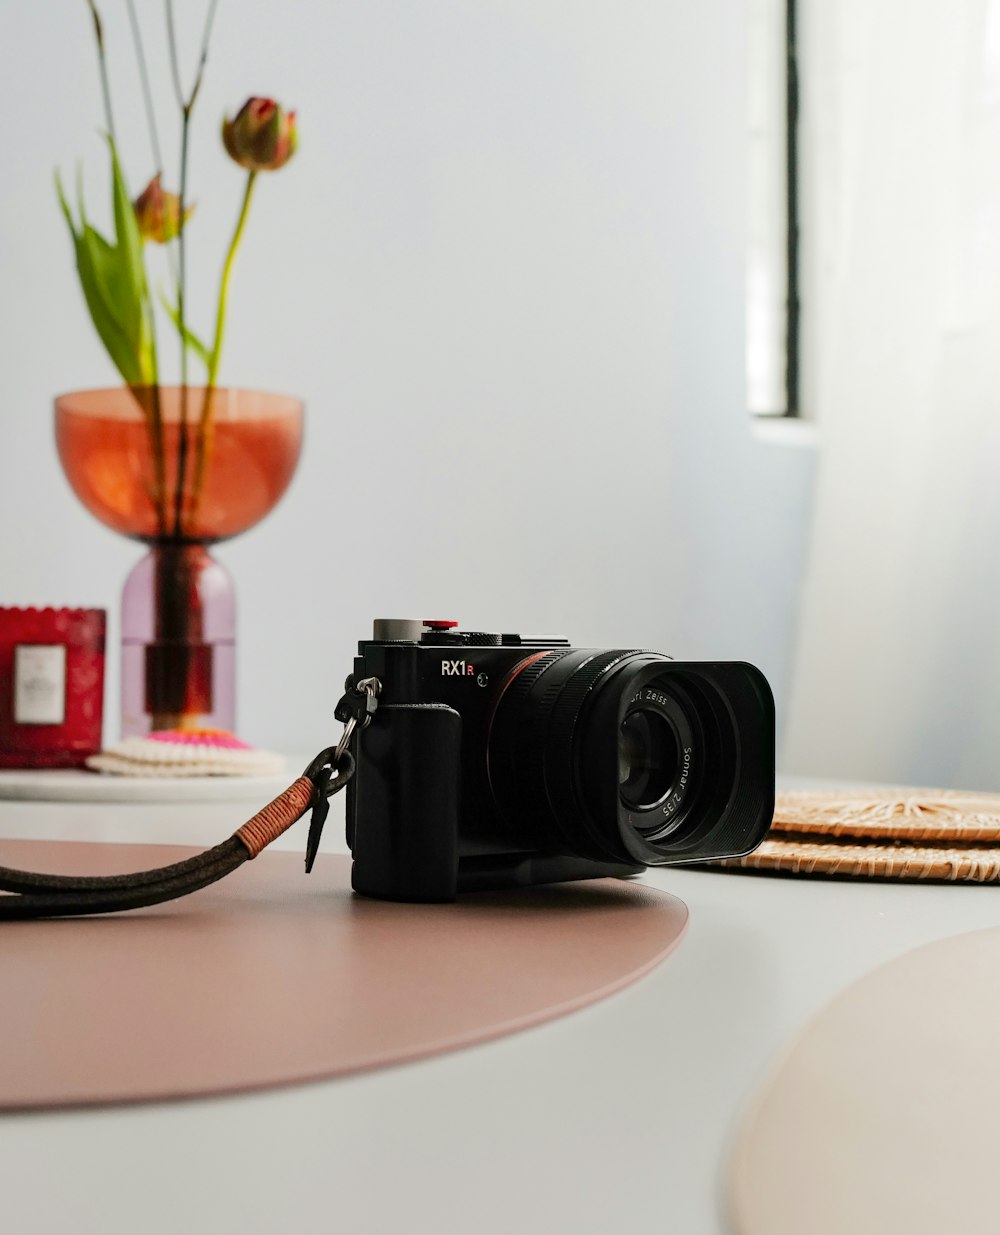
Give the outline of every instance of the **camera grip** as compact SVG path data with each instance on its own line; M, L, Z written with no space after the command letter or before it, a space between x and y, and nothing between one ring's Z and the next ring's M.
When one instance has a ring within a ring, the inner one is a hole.
M353 855L352 886L360 894L409 901L451 901L456 897L458 872L458 843L462 723L459 713L445 704L383 704L359 740L350 814L353 819L352 851Z

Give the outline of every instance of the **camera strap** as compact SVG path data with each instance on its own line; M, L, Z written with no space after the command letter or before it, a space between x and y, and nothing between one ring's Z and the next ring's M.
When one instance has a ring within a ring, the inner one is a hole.
M334 716L345 725L338 744L324 749L310 763L299 778L222 843L194 857L164 867L121 875L99 876L61 876L0 867L0 919L26 919L107 913L152 905L185 896L225 877L246 861L251 860L306 813L312 810L306 850L306 873L312 870L332 796L344 788L355 772L355 759L348 748L354 734L367 728L378 705L381 684L376 677L356 681L349 676Z

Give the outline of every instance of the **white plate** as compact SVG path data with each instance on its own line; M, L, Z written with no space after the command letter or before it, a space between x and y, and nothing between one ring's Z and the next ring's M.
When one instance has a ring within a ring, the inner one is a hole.
M20 769L0 771L0 800L64 802L201 802L252 801L265 802L287 787L296 774L292 770L279 775L235 777L213 776L180 778L158 777L129 777L71 769Z

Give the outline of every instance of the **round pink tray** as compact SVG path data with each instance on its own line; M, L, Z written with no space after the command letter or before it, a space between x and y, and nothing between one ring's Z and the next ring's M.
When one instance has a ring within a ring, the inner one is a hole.
M0 1110L185 1097L307 1081L391 1064L475 1043L559 1016L608 995L648 971L679 943L688 914L680 900L633 881L604 880L466 897L455 904L414 906L366 900L350 893L350 859L323 855L308 878L299 854L266 854L213 887L177 902L123 915L37 922L0 922ZM0 844L0 864L45 871L90 874L150 868L188 856L192 850L165 847L7 841Z

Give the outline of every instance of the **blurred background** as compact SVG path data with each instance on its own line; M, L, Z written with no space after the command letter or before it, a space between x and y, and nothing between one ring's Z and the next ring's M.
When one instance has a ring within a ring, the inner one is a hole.
M780 763L786 772L1000 790L1000 589L995 562L1000 496L1000 3L988 0L434 0L221 1L193 135L190 194L199 205L189 230L190 316L209 326L221 255L243 191L240 170L220 155L218 125L252 93L298 108L300 149L279 179L261 184L234 280L222 382L300 394L308 407L305 452L292 490L265 523L217 552L235 577L239 602L239 731L257 745L312 750L333 736L332 710L357 642L376 616L458 617L466 627L561 634L580 644L658 648L682 658L751 659L767 672L779 706ZM0 108L6 117L0 210L0 603L106 605L115 643L120 583L142 552L85 515L62 475L53 444L51 399L64 390L118 382L86 315L52 181L57 166L71 182L79 158L94 221L109 222L100 89L89 15L82 0L0 1ZM102 9L124 169L136 193L153 172L124 5L107 0ZM168 185L178 160L161 3L137 0L161 122ZM185 70L193 73L205 3L176 4ZM107 734L116 734L117 662L110 654Z

